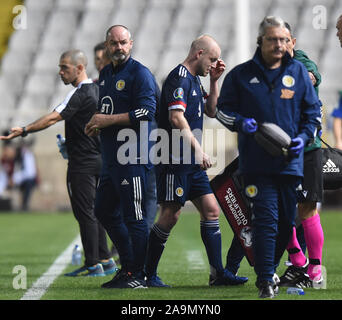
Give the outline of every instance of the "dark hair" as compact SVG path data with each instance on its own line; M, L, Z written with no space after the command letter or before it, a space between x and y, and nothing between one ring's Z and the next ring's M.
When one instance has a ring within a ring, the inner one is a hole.
M286 29L288 29L290 33L290 36L293 37L293 35L291 27L289 24L290 23L285 22L284 24L285 24Z
M105 50L105 42L100 42L102 43L98 43L94 48L94 53L96 53L96 52L101 50Z
M289 23L285 22L285 24L284 22L285 26L290 32L291 34L292 31L290 26Z

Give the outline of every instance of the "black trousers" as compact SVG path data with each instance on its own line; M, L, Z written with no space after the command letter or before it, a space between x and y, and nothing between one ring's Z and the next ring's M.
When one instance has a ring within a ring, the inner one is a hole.
M80 234L85 256L85 266L93 266L101 260L110 258L110 252L108 248L107 239L105 230L95 216L94 211L94 204L97 184L99 177L93 174L79 173L73 173L68 170L67 175L67 188L73 212L75 217L79 224L80 230Z

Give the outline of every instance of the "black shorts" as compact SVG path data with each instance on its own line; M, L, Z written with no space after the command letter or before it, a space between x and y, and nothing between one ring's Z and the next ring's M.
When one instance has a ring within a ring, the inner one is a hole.
M319 148L308 152L304 153L304 177L302 186L303 190L299 192L299 197L298 202L322 202L323 196L323 186L322 163L322 153Z

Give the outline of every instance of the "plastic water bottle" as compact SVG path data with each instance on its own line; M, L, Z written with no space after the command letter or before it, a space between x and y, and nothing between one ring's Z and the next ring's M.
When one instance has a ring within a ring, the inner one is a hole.
M80 265L82 261L82 255L81 248L77 245L76 244L72 252L72 265Z
M64 159L68 159L68 156L65 142L66 140L61 134L57 134L57 145L59 149L59 151L62 155Z
M304 295L305 293L305 291L303 289L294 287L289 287L286 292L288 293L286 294L297 295Z

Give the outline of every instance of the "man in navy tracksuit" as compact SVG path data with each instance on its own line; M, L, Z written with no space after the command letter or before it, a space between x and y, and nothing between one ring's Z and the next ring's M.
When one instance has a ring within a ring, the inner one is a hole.
M152 73L144 66L137 61L131 58L130 54L133 44L129 30L121 25L115 25L108 29L106 36L106 45L111 57L112 63L106 66L101 70L99 80L99 103L100 113L94 115L85 128L86 133L90 135L97 135L100 131L103 166L99 185L97 191L95 207L95 214L103 225L118 251L122 268L111 281L103 284L103 288L144 288L145 284L143 272L147 246L148 232L146 220L146 205L145 196L148 178L152 165L148 156L150 146L148 142L151 129L151 123L154 119L157 106L159 90Z
M253 247L255 259L255 271L257 275L256 285L259 289L259 298L273 298L278 291L272 279L280 257L275 256L276 246L286 247L294 221L297 200L296 191L300 184L303 173L303 148L315 136L317 125L320 121L320 108L321 104L315 92L305 67L299 62L292 59L286 51L286 43L285 26L282 19L275 17L266 17L259 26L258 47L253 58L245 63L239 65L229 72L223 83L218 103L217 119L229 129L238 132L239 167L244 179L246 195L250 198L253 205ZM290 158L286 160L283 156L275 157L268 154L254 139L253 134L257 129L257 123L268 122L277 124L291 137Z

